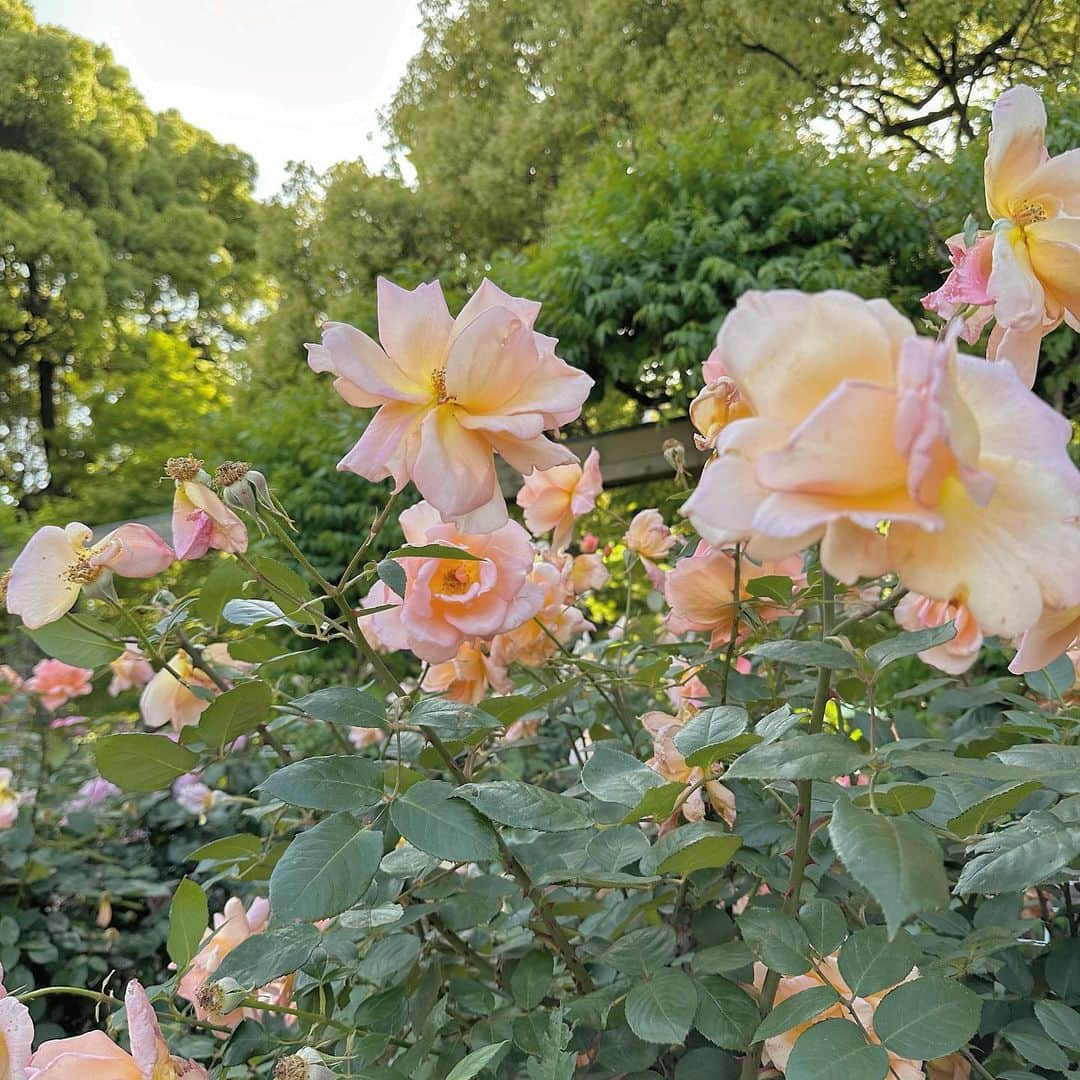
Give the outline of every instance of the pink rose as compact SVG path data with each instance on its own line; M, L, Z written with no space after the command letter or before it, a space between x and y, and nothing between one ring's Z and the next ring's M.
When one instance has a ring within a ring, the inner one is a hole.
M961 674L972 666L977 658L983 642L983 633L964 603L931 600L916 593L909 593L901 599L895 610L895 620L904 630L915 631L943 625L952 621L957 634L950 641L919 653L919 657L926 663L950 674Z
M112 672L112 676L108 689L109 695L113 697L126 690L144 686L155 674L152 666L136 645L129 643L121 656L110 662L109 666Z
M593 380L570 367L554 354L555 340L533 331L540 304L510 296L485 279L456 318L452 320L438 282L424 284L409 292L380 277L377 284L380 345L354 327L332 321L323 325L322 344L308 346L310 367L317 372L332 372L336 391L352 406L378 409L358 442L337 466L376 482L393 476L396 491L412 480L426 501L447 521L454 521L463 533L488 532L501 527L508 518L495 473L494 454L498 453L521 474L573 461L573 454L542 434L577 419Z
M514 688L505 670L496 665L477 643L462 643L455 658L429 668L422 684L424 690L441 693L448 699L474 705L482 701L491 686L499 693L508 693Z
M603 491L598 453L595 448L590 451L583 466L573 463L530 472L516 497L517 505L523 509L526 524L533 535L538 537L553 529L551 545L553 551L563 551L572 540L574 520L595 508L597 496Z
M181 649L171 658L170 667L185 681L180 681L167 668L160 669L144 687L140 699L140 711L146 727L157 728L169 724L177 734L184 727L197 724L202 712L209 707L213 696L219 692L213 681L202 671L194 667L188 654ZM207 692L207 696L198 696L188 686L198 686Z
M92 670L69 665L56 659L46 659L37 663L33 669L31 678L26 681L25 689L40 696L42 705L51 711L55 711L72 699L89 694L92 690L91 681L93 674Z

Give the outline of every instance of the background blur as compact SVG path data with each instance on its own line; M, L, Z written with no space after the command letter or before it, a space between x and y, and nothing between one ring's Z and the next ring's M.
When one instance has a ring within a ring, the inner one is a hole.
M682 413L700 384L700 367L723 315L748 287L845 288L890 299L917 320L920 296L938 285L946 262L942 241L972 213L988 227L979 171L990 102L1006 85L1026 80L1045 93L1053 152L1080 143L1078 6L1028 0L809 0L776 6L741 0L426 0L419 2L194 0L179 6L129 0L0 0L0 550L10 553L34 526L77 519L95 524L167 510L172 487L158 482L166 456L249 459L268 476L328 574L345 562L380 491L333 468L364 422L305 367L303 345L329 316L373 330L376 274L410 285L439 276L455 308L486 273L508 290L543 300L540 328L561 338L561 354L598 380L577 435ZM1046 344L1038 389L1059 408L1075 416L1080 384L1077 336L1061 332Z

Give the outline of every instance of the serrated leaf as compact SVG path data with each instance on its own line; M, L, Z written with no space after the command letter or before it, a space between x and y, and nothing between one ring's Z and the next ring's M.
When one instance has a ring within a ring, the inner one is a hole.
M591 826L593 819L589 806L581 801L526 783L515 781L491 781L479 784L473 783L460 786L453 793L453 797L465 800L486 818L504 825L547 832L560 832L573 831Z
M1054 1043L1039 1034L1025 1031L1006 1029L1004 1034L1013 1047L1026 1061L1039 1067L1059 1073L1063 1073L1069 1071L1069 1060L1066 1054Z
M622 819L621 824L629 824L647 818L653 818L660 822L670 817L680 796L686 791L686 783L670 782L662 786L649 789L634 807Z
M354 905L367 890L382 858L383 838L381 833L366 828L350 813L337 813L297 836L274 867L270 880L270 902L275 921L287 923L297 919L311 922L337 915Z
M1052 700L1062 700L1073 687L1076 681L1076 670L1068 654L1064 654L1040 670L1026 673L1024 677L1027 686L1040 697Z
M736 920L743 938L750 948L768 967L785 975L801 975L810 970L812 964L810 943L803 927L792 917L775 910L750 907Z
M938 976L927 976L902 984L891 991L883 998L874 1014L874 1028L878 1037L887 1049L903 1058L930 1059L944 1056L967 1044L978 1028L981 1014L981 1002L978 995L956 981Z
M198 618L208 625L216 624L227 600L241 596L244 585L249 578L249 573L234 557L224 556L215 560L211 569L202 583L202 587L193 608ZM240 659L232 648L230 643L230 654Z
M265 626L289 626L295 628L299 623L288 617L276 603L264 600L230 599L223 605L222 614L227 621L235 625L250 626L256 625Z
M836 670L856 667L856 658L840 647L826 642L781 640L763 643L749 650L751 654L774 662L812 667L823 667Z
M619 803L628 807L635 807L650 789L668 785L668 781L635 757L604 743L600 743L595 746L591 756L583 768L581 778L586 790L596 798L603 801Z
M383 799L382 771L375 762L355 755L341 754L303 759L274 772L256 788L285 803L306 808L329 811L354 810L374 806Z
M760 1042L781 1034L810 1021L840 1000L837 992L832 986L824 985L804 990L787 998L774 1007L752 1036L754 1042Z
M737 758L724 775L729 779L790 780L809 779L830 780L838 776L855 772L867 762L867 755L849 740L830 734L821 733L799 735L753 747Z
M909 632L903 632L872 645L866 651L866 659L875 671L880 671L895 661L933 648L952 640L956 635L956 629L951 621L942 625Z
M398 831L415 847L439 858L459 862L496 860L500 855L491 826L464 801L451 798L453 786L445 781L420 781L397 797L391 805L391 818Z
M293 706L308 715L327 722L352 726L386 728L387 705L369 692L353 687L332 687L316 691L291 702Z
M842 797L836 803L829 829L834 850L849 872L881 905L886 917L890 937L895 937L906 917L925 911L940 910L948 906L949 890L941 849L934 835L924 826L906 818L890 818L860 810Z
M741 838L730 834L724 826L717 822L703 820L686 824L672 830L661 837L642 860L643 873L677 874L682 876L701 869L722 867L727 864L742 844Z
M109 640L117 635L111 626L87 614L79 614L81 626L67 616L35 630L23 629L43 653L68 664L86 668L94 668L110 662L120 656L124 650L124 644Z
M486 1046L469 1054L456 1064L447 1075L446 1080L470 1080L477 1075L497 1058L510 1043L510 1039Z
M262 843L259 837L248 833L242 833L217 839L195 849L187 857L187 861L200 861L207 860L214 861L237 860L245 861L259 854L262 849Z
M620 825L600 832L590 839L586 847L587 855L605 870L614 871L620 870L628 864L640 860L649 849L649 842L640 829L629 825Z
M94 749L98 770L103 777L126 791L153 791L166 787L180 776L191 771L198 763L198 755L164 736L145 733L120 733L103 737L95 742Z
M198 950L203 935L209 924L208 903L203 889L191 879L183 877L178 885L170 904L168 936L166 946L169 957L179 970L183 970Z
M547 950L535 949L524 956L516 965L510 979L510 987L515 1003L524 1010L534 1009L542 1003L552 984L554 972L552 955Z
M781 575L764 575L750 580L746 584L746 590L751 596L771 601L785 607L789 607L792 601L793 583L792 578Z
M642 976L667 965L675 956L676 942L674 930L664 923L631 931L620 938L601 952L598 957L601 962L627 975Z
M1080 824L1062 821L1051 813L1033 812L1019 822L986 837L971 846L969 850L974 855L964 866L954 890L958 894L974 892L1003 893L1020 891L1033 884L1053 879L1063 873L1080 853Z
M497 728L500 724L491 715L473 706L435 695L424 696L413 706L409 715L410 722L422 727L428 728L445 737L453 739L466 738L472 734Z
M915 947L909 934L903 931L890 941L885 927L873 926L857 931L851 935L841 948L838 959L839 972L854 995L864 998L900 983L914 967L917 956Z
M949 820L948 828L959 837L969 836L981 832L987 824L1009 813L1022 803L1032 792L1041 789L1042 785L1037 781L1031 781L1019 784L1009 784L996 790L958 815Z
M756 1002L738 985L717 975L707 975L695 980L698 999L693 1025L704 1037L717 1046L728 1050L743 1051L750 1045L753 1034L761 1019Z
M263 555L255 555L251 561L260 575L259 585L270 593L270 599L279 606L286 618L319 626L325 617L320 603L312 597L307 583L298 573L282 563Z
M934 801L936 793L934 788L927 785L903 783L876 786L874 793L874 805L879 812L885 812L896 815L901 815L930 807ZM870 807L870 796L867 790L852 794L852 802L861 808Z
M690 1030L691 1017L687 1005L696 998L695 983L680 969L666 968L652 974L633 987L627 997L625 1005L626 1020L633 1033L643 1041L659 1044L681 1044Z
M406 545L389 552L387 559L407 558L446 559L460 561L484 561L482 557L478 556L462 548L447 544L432 543L421 545Z
M312 924L298 923L293 925L273 927L244 940L226 954L213 975L213 979L232 978L244 987L254 990L266 985L278 978L293 973L306 965L322 942L322 935Z
M691 767L707 767L715 761L732 756L760 742L762 737L748 731L749 719L746 709L736 706L721 706L699 710L674 736L675 747Z
M843 943L848 934L847 920L838 905L826 899L816 898L803 904L798 911L798 921L803 928L812 947L820 956L829 956Z
M885 1080L889 1066L888 1054L881 1046L867 1043L865 1036L855 1024L843 1019L827 1019L815 1024L802 1033L796 1041L789 1057L785 1074L786 1080L836 1080L840 1076L846 1080Z
M197 726L198 737L204 743L221 751L237 738L257 730L260 724L269 719L273 695L270 687L262 681L254 680L233 687L215 698L201 716Z
M1063 1003L1049 1000L1035 1001L1034 1008L1036 1016L1048 1036L1057 1043L1075 1052L1080 1052L1080 1013Z

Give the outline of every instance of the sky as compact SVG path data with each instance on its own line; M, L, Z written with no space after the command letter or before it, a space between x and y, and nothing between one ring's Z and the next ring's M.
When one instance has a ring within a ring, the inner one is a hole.
M280 189L288 160L303 160L321 170L338 161L361 158L375 171L388 161L376 114L389 102L411 56L419 49L422 39L418 26L418 0L182 0L32 0L38 22L58 24L94 41L107 44L155 112L175 107L192 123L252 154L259 167L258 195L264 199Z

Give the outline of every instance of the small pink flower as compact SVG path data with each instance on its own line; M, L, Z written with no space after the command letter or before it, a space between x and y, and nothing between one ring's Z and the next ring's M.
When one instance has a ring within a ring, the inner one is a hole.
M604 564L603 557L598 553L576 555L572 561L570 573L570 586L574 596L579 596L586 592L597 591L605 587L610 579L610 572Z
M579 546L581 553L586 554L591 554L597 552L599 545L599 539L595 534L587 533L581 539Z
M154 669L136 645L128 643L124 652L108 665L113 673L108 689L109 696L115 697L125 690L142 687L154 676Z
M112 573L128 578L150 578L164 571L174 560L173 551L153 530L142 524L126 524L112 531L96 544L92 543L92 530L76 521L63 529L56 526L44 526L33 535L13 564L7 589L6 606L9 612L20 616L27 628L36 629L58 620L74 606L83 587L103 585Z
M666 689L666 693L671 706L677 710L681 708L697 709L702 701L710 697L710 692L700 676L702 665L691 667L685 660L677 659L675 662L677 670L676 681Z
M204 817L213 807L215 800L215 792L202 782L197 773L188 773L179 777L174 781L171 789L173 797L178 804L184 809L197 817Z
M93 675L93 670L72 666L55 659L46 659L38 662L33 669L32 677L25 682L25 689L40 696L42 705L51 711L55 711L72 699L89 694L92 690L91 680Z
M21 799L20 794L13 789L11 785L13 774L10 769L0 767L0 830L10 828L17 821Z
M505 670L496 665L477 643L462 643L455 658L430 667L421 686L425 690L442 693L448 699L475 705L484 699L490 686L500 693L508 693L514 688Z
M992 313L993 300L987 291L992 264L993 234L982 232L969 249L961 233L946 240L953 268L940 288L922 298L924 307L935 312L947 321L971 306L980 309L965 318L963 337L969 344L975 344Z
M15 696L24 690L24 682L17 672L7 664L0 664L0 705L8 704Z
M624 537L624 541L628 549L653 562L662 562L678 542L658 510L650 508L639 511L633 518Z
M733 593L735 564L732 555L701 541L691 556L680 559L665 578L664 591L670 610L665 620L666 626L673 634L680 635L690 632L709 632L712 648L724 647L730 638L734 613ZM749 581L759 577L776 575L789 577L798 585L805 581L800 556L790 556L781 560L756 564L745 556L740 563L740 599L744 601L752 598L746 587ZM791 612L779 606L755 601L755 610L759 618L769 622ZM744 635L750 628L748 622L740 632Z
M120 794L120 789L109 781L99 776L86 781L80 786L77 797L68 804L68 812L79 812L94 808L102 804L110 797Z
M247 529L242 520L205 484L193 479L176 481L172 520L172 531L178 560L200 559L211 549L232 553L246 552L248 541Z
M526 524L534 536L539 536L553 529L551 545L554 551L564 550L571 541L575 519L595 508L596 500L603 488L598 453L594 447L590 452L583 466L576 463L556 466L542 470L534 470L525 477L524 486L519 490L516 501L523 510Z
M729 423L752 415L749 406L742 400L737 387L732 379L725 376L709 383L695 398L689 409L689 417L696 431L694 438L695 445L700 452L714 449L719 436Z
M496 452L521 474L569 462L574 455L542 434L576 419L593 381L555 356L555 340L533 331L540 304L510 296L485 279L456 318L452 320L438 282L424 284L409 292L380 277L377 283L380 345L354 327L332 321L324 324L321 345L308 345L310 368L335 375L334 388L352 406L378 409L356 445L337 466L376 482L392 476L399 491L410 479L445 521L454 521L463 533L489 532L502 526L508 518L493 465Z
M936 601L916 593L909 593L901 599L895 610L896 623L906 631L915 631L943 625L952 621L957 634L950 641L919 653L919 657L926 663L950 674L961 674L975 663L983 642L983 635L978 623L964 604L960 602Z
M387 733L382 729L375 727L363 727L357 726L349 728L348 735L349 742L358 749L363 749L384 742Z
M515 628L536 615L542 602L541 591L527 580L533 561L533 549L526 531L515 522L508 522L490 533L462 534L452 525L441 522L435 509L423 501L402 513L400 521L408 542L415 545L436 543L456 547L475 558L461 559L401 557L406 576L405 598L396 612L408 648L421 659L436 664L451 660L465 641L488 638ZM390 611L375 626L375 634L384 640L401 640Z

